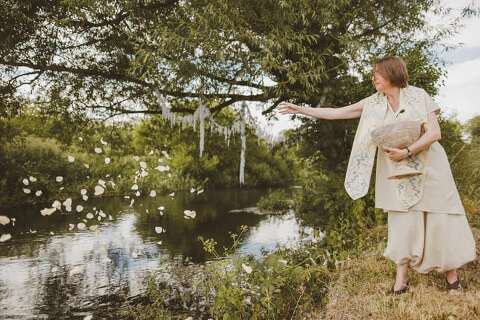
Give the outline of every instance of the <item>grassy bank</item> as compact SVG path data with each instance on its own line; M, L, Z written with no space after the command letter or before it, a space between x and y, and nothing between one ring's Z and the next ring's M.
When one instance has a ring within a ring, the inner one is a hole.
M386 294L392 285L395 274L395 268L393 264L381 255L385 246L385 241L381 241L371 249L356 257L344 261L338 269L330 273L332 281L328 286L328 293L326 297L326 304L312 313L309 319L329 319L333 320L348 319L390 319L414 320L426 319L480 319L480 262L479 258L461 268L459 274L467 288L463 293L450 293L446 291L445 286L444 274L434 272L427 274L418 274L413 271L409 272L411 287L409 293L397 297ZM480 246L480 229L473 228L478 253ZM386 235L386 227L380 227L380 233Z

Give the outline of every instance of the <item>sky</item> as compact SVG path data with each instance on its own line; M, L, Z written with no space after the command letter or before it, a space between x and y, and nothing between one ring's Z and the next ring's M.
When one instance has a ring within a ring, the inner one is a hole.
M463 26L456 35L447 42L450 44L461 44L460 48L445 52L439 53L439 57L446 62L446 77L443 78L444 84L440 87L438 95L434 98L440 106L447 117L456 117L460 122L464 123L476 115L480 115L480 17L475 17L464 20ZM270 134L279 135L282 130L293 128L299 125L299 120L294 121L290 119L292 115L282 115L275 111L278 120L267 121L258 108L252 108L252 112L264 126L268 126ZM471 0L442 0L441 3L454 8L460 8L462 4L473 1ZM448 22L451 17L444 17L446 18L432 20L432 24ZM458 14L458 10L453 12Z

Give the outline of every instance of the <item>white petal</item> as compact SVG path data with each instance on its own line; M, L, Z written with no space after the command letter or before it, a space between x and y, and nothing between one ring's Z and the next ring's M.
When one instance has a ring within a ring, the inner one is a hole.
M107 145L107 141L106 143L103 139L103 136L100 140L100 141L103 145Z
M37 190L35 193L36 196L38 197L42 195L44 193L40 190Z
M175 193L176 192L173 192L169 194L169 196L174 197Z
M54 207L55 208L45 208L40 211L41 215L44 216L50 215L56 211L58 209Z
M79 205L76 206L76 211L79 212L83 211L84 207L83 209L83 206Z
M0 242L5 242L11 239L12 238L11 234L2 234L0 237Z
M190 190L191 193L195 192L195 190L196 189L192 188Z
M131 199L129 206L132 207L135 201L134 199Z
M32 176L30 176L29 179L31 182L36 182L37 180L38 179Z
M95 186L94 196L95 195L97 196L103 194L105 190L102 186L97 186L99 185Z
M92 225L88 228L92 231L96 231L98 228L98 226L96 225Z
M111 160L111 158L107 157L105 159L105 164L110 164Z
M137 184L133 184L135 185L132 185L131 190L135 190L134 191L139 189L138 185Z
M61 202L57 200L56 200L52 203L52 207L57 209L60 210L61 208Z
M30 194L31 192L31 190L27 188L23 188L23 192L26 194Z
M141 195L140 191L136 191L135 195L138 197Z
M106 182L104 180L100 179L98 180L98 184L105 188L106 188Z
M70 231L74 229L75 225L73 224L69 224L69 226L68 230L70 230Z
M147 167L147 163L144 161L140 161L140 163L139 163L141 168L144 169L148 168Z
M85 168L89 168L89 164L85 164L87 163L84 164Z
M244 271L248 274L250 274L251 273L253 269L249 266L245 264L241 263L243 264L241 265Z
M78 222L77 227L79 230L84 230L86 227L85 223L79 223Z
M86 201L88 200L88 196L87 195L83 195L82 198L85 202Z
M156 209L160 210L164 210L166 208L163 206L161 206Z
M25 186L29 185L29 180L25 178L22 180L22 181L24 185L27 185Z
M155 227L155 232L157 233L161 233L165 230L161 227Z
M150 197L155 197L156 195L156 191L155 190L151 190L150 193Z
M63 181L63 177L61 176L57 176L56 178L56 182L62 182Z
M64 206L67 207L71 207L72 203L72 198L67 198L63 203Z
M73 156L69 155L68 156L68 161L72 163L73 161L74 163L75 159Z
M87 189L81 189L80 191L81 195L83 195L87 194Z
M82 137L78 137L78 139L82 142L83 142L83 138Z
M86 218L89 219L93 219L94 217L94 215L93 214L89 212L88 214L87 212Z
M102 153L102 149L98 147L97 147L94 149L95 153L99 154Z
M10 223L10 219L6 216L0 215L0 224L2 225L6 225Z

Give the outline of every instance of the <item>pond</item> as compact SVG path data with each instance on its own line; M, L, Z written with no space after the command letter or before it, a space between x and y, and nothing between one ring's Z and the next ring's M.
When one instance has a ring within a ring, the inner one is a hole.
M260 256L262 251L270 251L279 246L286 247L296 246L311 232L311 228L302 226L292 210L278 215L267 215L231 210L254 207L260 198L273 190L269 189L232 190L208 190L202 193L176 192L174 196L164 195L143 199L128 199L120 197L97 200L80 212L42 216L39 211L9 212L8 217L16 216L15 226L8 228L13 238L0 244L0 319L46 319L67 317L82 319L93 308L107 305L116 295L133 296L140 294L146 289L146 280L150 272L176 264L201 264L212 258L203 251L202 244L197 237L213 238L220 248L233 245L229 232L238 233L241 225L249 226L239 248L239 253ZM185 215L185 210L195 210L194 218Z

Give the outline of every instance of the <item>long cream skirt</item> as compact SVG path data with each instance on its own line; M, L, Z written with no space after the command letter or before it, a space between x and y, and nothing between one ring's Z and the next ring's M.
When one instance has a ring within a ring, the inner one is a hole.
M420 273L427 273L433 270L442 272L458 268L467 263L476 259L475 241L472 232L465 215L426 212L422 211L412 211L406 212L388 211L388 235L387 246L383 255L399 265L407 263L415 270Z

